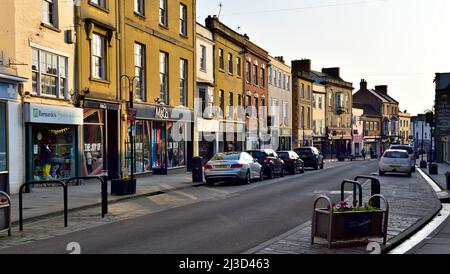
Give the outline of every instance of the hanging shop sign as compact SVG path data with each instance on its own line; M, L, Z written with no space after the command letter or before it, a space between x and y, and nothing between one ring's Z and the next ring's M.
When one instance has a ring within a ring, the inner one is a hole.
M46 105L38 104L25 104L25 121L29 123L57 124L72 125L83 125L83 109L77 108L73 108L57 106Z

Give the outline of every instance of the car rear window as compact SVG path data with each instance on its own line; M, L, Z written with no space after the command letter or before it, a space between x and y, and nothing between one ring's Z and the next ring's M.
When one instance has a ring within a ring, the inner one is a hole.
M312 154L312 153L311 149L307 148L299 148L301 149L296 149L295 152L299 154Z
M236 160L240 160L241 156L241 154L239 153L237 154L219 154L215 155L212 159L214 161L225 161Z
M393 151L391 152L386 152L383 156L384 158L388 158L399 159L409 158L409 155L405 152Z
M254 152L249 152L250 155L254 158L259 158L257 159L264 158L266 157L266 153L264 152L256 151L252 151Z
M402 150L406 150L408 153L409 154L413 154L414 152L413 148L406 146L392 146L392 149Z
M291 155L287 152L277 152L278 156L282 158L286 158L290 156Z

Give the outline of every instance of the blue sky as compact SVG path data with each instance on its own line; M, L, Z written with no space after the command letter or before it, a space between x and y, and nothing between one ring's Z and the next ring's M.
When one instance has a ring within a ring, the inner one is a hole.
M203 24L207 14L219 14L219 2L223 4L220 19L230 27L241 33L247 33L253 41L270 52L272 56L283 55L288 62L295 59L307 58L312 60L313 69L318 70L324 67L340 66L342 78L353 83L357 91L361 79L367 79L370 88L376 85L389 85L389 94L400 102L400 108L414 115L432 107L434 100L434 77L436 72L450 72L450 0L284 0L197 0L197 21Z

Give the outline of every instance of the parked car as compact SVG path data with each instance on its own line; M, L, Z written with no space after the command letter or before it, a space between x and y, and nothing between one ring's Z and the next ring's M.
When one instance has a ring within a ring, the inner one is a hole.
M285 175L284 160L280 159L275 151L271 149L264 149L260 150L253 150L247 151L253 158L257 159L259 163L263 166L264 175L268 176L269 179L273 179L277 175L284 177Z
M412 173L411 166L411 159L408 153L404 150L386 150L379 162L379 175L384 176L386 172L401 173L406 173L410 178Z
M213 186L217 182L238 180L246 184L250 184L253 179L263 180L264 178L262 167L252 156L245 152L232 152L228 153L218 153L209 161L207 163L204 168L204 174L208 185Z
M291 175L295 175L298 173L304 173L304 164L303 160L299 157L297 153L293 151L278 151L277 153L280 158L284 161L285 171L290 173Z
M391 144L390 149L397 150L403 150L407 151L408 154L412 161L411 171L414 172L416 171L416 160L417 158L414 147L406 145L392 145Z
M316 147L300 147L300 148L293 149L304 162L304 166L307 167L311 167L315 169L316 170L325 168L324 167L324 160L323 156Z

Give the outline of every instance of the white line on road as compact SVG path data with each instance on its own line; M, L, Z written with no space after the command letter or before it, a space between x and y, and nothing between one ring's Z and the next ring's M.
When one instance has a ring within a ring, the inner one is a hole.
M433 220L417 233L387 254L404 254L416 246L429 236L434 231L450 216L450 204L443 204L442 208L439 214Z
M404 254L419 244L435 231L450 215L450 204L442 204L442 208L438 215L429 223L418 232L411 237L396 248L389 252L388 254ZM435 192L440 192L443 190L418 167L416 169L427 182L431 186Z

